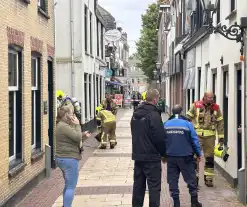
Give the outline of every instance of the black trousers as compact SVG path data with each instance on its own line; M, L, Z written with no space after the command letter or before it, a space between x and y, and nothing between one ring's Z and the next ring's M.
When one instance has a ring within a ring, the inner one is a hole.
M186 182L190 193L192 197L197 196L197 182L195 169L195 165L193 156L190 156L186 157L167 157L167 181L169 185L170 194L173 199L179 199L179 185L178 187L180 171L181 172L185 182Z
M134 168L134 179L133 192L132 203L132 207L143 207L144 199L146 188L146 183L147 181L149 192L149 207L159 207L160 205L161 180L161 163L160 161L156 162L145 162L135 161Z

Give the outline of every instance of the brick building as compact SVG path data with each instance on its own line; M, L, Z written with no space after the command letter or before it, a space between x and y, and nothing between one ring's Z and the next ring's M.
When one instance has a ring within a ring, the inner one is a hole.
M53 1L41 0L36 1L24 0L9 0L0 2L0 94L1 98L0 105L1 120L0 125L1 136L0 149L0 206L16 206L12 201L17 199L21 189L22 195L26 188L34 181L45 175L45 145L49 144L53 147L53 139L55 111L54 74L53 59L54 55L53 8Z

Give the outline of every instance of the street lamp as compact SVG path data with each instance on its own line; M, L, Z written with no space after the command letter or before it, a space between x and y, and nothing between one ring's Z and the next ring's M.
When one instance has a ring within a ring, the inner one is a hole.
M236 21L235 24L234 24L228 27L226 25L216 26L218 27L213 26L213 15L217 12L218 8L218 0L216 0L216 1L215 5L211 3L211 0L201 0L201 2L204 8L204 22L208 22L208 30L209 34L215 33L219 33L220 34L226 38L230 40L234 40L238 43L239 41L241 44L241 50L240 48L241 58L243 58L244 49L243 51L244 46L244 42L245 30L247 27L247 17L241 17L239 26Z

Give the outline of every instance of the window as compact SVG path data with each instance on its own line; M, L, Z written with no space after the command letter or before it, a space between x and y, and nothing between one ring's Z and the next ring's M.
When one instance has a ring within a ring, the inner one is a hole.
M89 51L88 50L88 9L86 5L85 4L84 11L84 33L85 31L84 37L85 35L84 39L85 37L85 52Z
M201 68L198 68L198 88L197 86L198 90L198 100L202 99L201 98L200 90L201 88Z
M216 94L217 84L217 73L213 73L212 78L212 91L215 95Z
M231 5L230 9L231 7L231 11L232 13L235 9L236 11L236 0L230 0L231 2L231 3L230 7Z
M92 102L92 98L91 100L92 96L92 91L90 90L92 90L91 86L92 80L91 81L92 77L92 76L90 73L89 78L89 104L90 102L89 106L89 110L90 118L92 117L92 112L91 114L92 107L92 103L91 105Z
M41 83L40 74L40 57L32 57L31 60L31 73L32 81L31 79L32 85L32 89L31 87L32 93L32 134L31 138L32 138L31 142L32 148L33 151L41 148L41 101L41 94L40 85L41 87L40 81Z
M102 100L102 77L100 77L100 93L99 95L100 99L100 103Z
M87 109L87 105L88 101L87 96L87 90L88 88L87 83L88 85L87 79L87 75L85 72L84 77L84 104L85 102L84 106L85 120L86 122L88 117Z
M97 55L99 58L100 54L100 48L99 35L100 37L99 30L99 21L97 18L97 28L96 26L97 32Z
M11 168L15 167L16 161L20 161L21 163L22 155L22 52L10 49L9 48L8 55L8 80L9 102L9 154L10 168Z
M99 79L97 75L96 80L96 101L97 99L96 103L97 101L97 105L98 107L100 102L99 99L99 93L98 95L99 91L98 88L99 90Z
M90 11L90 54L93 54L93 40L92 35L93 37L92 32L93 32L92 29L92 14Z
M47 4L46 0L38 0L38 7L44 11L47 12Z
M93 77L93 87L94 101L95 99L94 106L94 117L95 115L95 111L96 113L95 108L95 104L97 103L96 99L97 101L96 89L97 85L96 84L96 78L94 74ZM97 104L96 108L98 106Z
M206 65L205 68L204 81L205 81L204 86L204 91L207 91L208 83L208 71L209 65Z
M102 23L101 25L101 58L103 61L104 57L104 29Z
M221 16L220 18L221 14L220 9L221 9L220 2L220 0L218 0L217 11L217 15L216 20L217 18L217 24L219 24L221 20Z

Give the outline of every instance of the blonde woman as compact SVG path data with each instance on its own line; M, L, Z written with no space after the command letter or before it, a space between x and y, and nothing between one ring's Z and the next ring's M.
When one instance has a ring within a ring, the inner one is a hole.
M88 137L91 135L87 132L82 133L80 123L74 114L74 110L72 105L67 105L69 106L64 106L59 109L57 118L56 139L56 161L57 165L62 171L65 182L65 186L63 192L63 207L71 207L73 201L75 190L77 184L79 171L79 161L81 158L81 145L83 137Z

